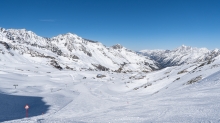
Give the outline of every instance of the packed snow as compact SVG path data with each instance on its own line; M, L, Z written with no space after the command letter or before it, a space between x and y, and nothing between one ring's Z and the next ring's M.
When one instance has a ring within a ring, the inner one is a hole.
M161 70L148 73L141 72L123 73L118 73L107 71L75 71L65 70L61 71L51 67L50 65L43 65L40 63L17 63L9 64L5 62L0 62L0 81L1 85L0 90L1 105L0 106L1 112L0 122L22 122L34 123L40 122L44 123L51 122L65 122L88 123L131 123L138 122L142 123L151 122L218 122L220 113L217 111L220 107L219 102L220 73L219 69L220 65L220 61L217 57L214 62L203 66L199 64L191 64L179 66L169 67ZM24 107L26 104L30 105L29 113L29 117L25 119L25 111ZM187 84L188 81L201 75L201 79L191 84ZM105 77L97 78L98 74L105 75ZM15 85L18 85L15 90Z

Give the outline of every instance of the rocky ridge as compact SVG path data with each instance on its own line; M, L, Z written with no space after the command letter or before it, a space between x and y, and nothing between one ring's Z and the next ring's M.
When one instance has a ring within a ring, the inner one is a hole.
M152 69L158 69L154 62L148 57L140 55L133 51L129 50L122 46L117 44L111 47L105 47L101 42L94 41L80 37L75 34L70 33L59 35L55 37L49 38L45 38L37 35L33 32L25 29L8 29L0 28L0 45L3 45L0 50L3 55L9 53L7 54L12 54L16 56L16 57L20 57L24 58L28 61L34 61L38 63L47 64L54 66L59 66L58 69L60 70L64 70L68 68L72 70L94 70L124 72L141 71L145 71L149 72L154 70ZM3 58L2 56L1 60L8 60ZM20 60L19 62L24 62Z

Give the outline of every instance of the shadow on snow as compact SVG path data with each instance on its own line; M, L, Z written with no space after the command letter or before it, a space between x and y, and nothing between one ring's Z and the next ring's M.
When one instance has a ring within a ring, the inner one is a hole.
M42 97L37 97L23 96L9 95L1 93L0 94L0 122L11 120L19 119L27 117L26 116L26 111L24 107L27 103L28 104L30 108L28 110L28 117L34 117L32 116L42 115L42 113L46 113L49 107L49 105L46 105L44 101L43 102Z

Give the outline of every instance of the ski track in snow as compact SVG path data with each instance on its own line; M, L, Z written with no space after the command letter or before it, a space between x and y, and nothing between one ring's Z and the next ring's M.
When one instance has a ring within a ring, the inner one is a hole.
M162 76L167 72L175 78L187 76L196 76L202 73L195 73L195 75L185 73L181 75L176 74L183 69L188 68L187 66L176 69L170 68L159 71L146 74L147 77L139 80L130 80L129 77L140 73L125 74L119 73L110 74L106 77L101 79L92 79L98 74L103 72L88 72L84 71L80 72L72 72L68 71L64 72L60 71L56 71L48 76L48 75L41 76L41 73L36 73L36 76L29 76L29 73L24 73L24 76L18 76L17 73L9 72L6 70L0 74L0 81L2 85L0 89L6 94L19 95L40 96L50 108L42 115L15 120L5 121L5 123L47 123L49 122L54 123L58 122L75 123L136 123L144 123L153 122L157 123L170 122L199 122L203 123L210 122L218 122L220 121L218 109L220 109L220 97L219 99L220 91L219 92L220 84L220 72L218 72L218 68L209 70L205 77L200 81L196 83L188 85L184 85L188 80L181 79L175 82L168 82L174 80L162 79L158 79L158 76ZM152 85L146 88L141 88L137 90L133 90L132 86L139 82L143 83L152 82ZM16 89L11 85L14 84L17 77L19 77L18 87ZM136 81L133 83L128 83L129 88L126 87L124 82L128 81ZM157 86L162 89L151 91L151 87L153 90L153 86ZM83 80L83 76L87 76L87 78ZM110 80L113 76L115 80ZM150 77L150 81L146 79ZM53 87L53 91L49 90ZM124 80L120 77L123 76ZM104 71L103 74L107 74ZM13 79L7 79L9 78L15 78ZM161 88L160 86L166 86ZM57 88L60 91L56 91ZM61 79L62 75L64 78ZM35 78L40 76L40 78Z

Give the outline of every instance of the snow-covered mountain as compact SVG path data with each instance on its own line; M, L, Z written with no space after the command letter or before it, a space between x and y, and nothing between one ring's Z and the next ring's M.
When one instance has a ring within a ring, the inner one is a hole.
M55 69L50 66L39 62L42 58L31 62L25 53L23 58L15 54L13 58L10 54L6 53L0 56L5 58L0 61L0 122L11 123L99 123L149 123L151 122L162 123L166 122L171 123L183 122L181 123L202 122L219 122L220 111L215 110L220 108L219 102L220 102L220 56L213 58L212 61L198 62L169 67L159 70L151 72L133 72L121 73L101 71L83 71L61 70ZM28 113L29 118L25 118L25 111L24 107L27 103L30 107ZM8 45L1 45L1 48L7 46ZM17 62L10 62L16 59ZM102 78L98 77L101 73ZM115 47L121 47L119 45Z
M204 48L194 48L186 46L182 46L174 50L146 50L136 53L118 44L111 47L106 47L99 42L94 41L82 38L74 34L69 33L51 38L43 38L30 31L25 30L5 29L1 28L0 31L0 113L0 122L11 123L110 123L147 123L154 122L159 123L170 122L174 123L179 122L187 123L196 122L219 122L220 112L215 109L219 109L220 96L220 51L217 49L211 51ZM27 103L30 107L28 113L29 118L25 118L25 111L24 107ZM165 68L158 70L152 71L159 68Z
M50 38L46 38L38 36L34 32L23 29L8 29L0 28L0 52L4 55L1 55L0 60L7 60L10 62L34 62L51 65L59 69L83 70L87 70L94 71L92 70L111 71L123 72L136 71L144 71L148 72L158 68L150 58L140 55L118 44L111 47L105 47L102 43L86 39L80 37L75 34L69 33Z
M197 63L209 61L216 57L220 54L220 51L217 49L211 51L206 48L195 48L188 46L183 45L173 50L141 50L140 53L147 56L156 61L159 68L164 68L166 67L180 65L188 63L190 64L195 63Z

